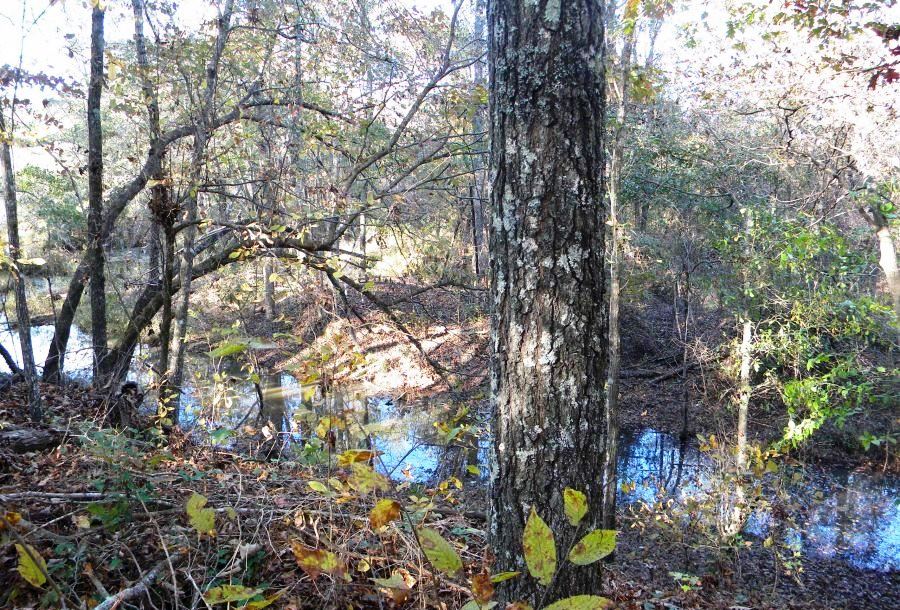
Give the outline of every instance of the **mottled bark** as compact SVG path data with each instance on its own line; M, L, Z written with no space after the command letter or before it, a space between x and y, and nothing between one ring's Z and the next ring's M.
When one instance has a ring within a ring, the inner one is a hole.
M43 416L40 391L38 386L31 337L31 326L25 286L21 273L14 271L14 283L15 305L20 345L23 358L22 371L29 389L28 396L29 417L35 422L39 422ZM18 206L15 184L15 176L10 148L11 133L8 132L2 112L0 112L0 174L2 174L2 192L6 216L9 261L14 264L22 257L18 221ZM15 373L17 368L10 364L11 371Z
M568 595L600 592L600 572L597 566L578 567L563 560L576 533L564 518L562 493L566 486L585 492L590 506L579 533L601 527L604 430L604 389L607 373L607 317L604 249L606 212L603 178L604 80L603 6L595 0L580 0L540 3L523 0L498 0L489 7L492 208L490 232L493 312L492 404L494 411L490 539L500 569L524 569L522 542L523 527L532 506L558 536L559 571L548 591L527 575L499 585L503 600L523 599L535 605Z
M103 387L105 379L105 363L108 349L107 334L105 281L105 237L103 233L103 141L101 115L101 105L105 43L104 36L104 10L95 5L92 11L90 74L87 107L88 151L88 246L92 253L89 269L90 287L92 343L94 360L93 372L95 386Z

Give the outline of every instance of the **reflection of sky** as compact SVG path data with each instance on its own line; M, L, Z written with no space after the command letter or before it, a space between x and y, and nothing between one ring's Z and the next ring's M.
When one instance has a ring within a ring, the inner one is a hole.
M82 381L88 381L91 376L91 370L93 361L90 336L84 333L73 324L64 361L64 370L69 376ZM49 349L54 333L54 326L42 326L32 327L31 332L32 346L36 364L41 371ZM4 316L0 313L0 342L10 353L19 366L22 366L22 354L17 330L12 330ZM0 371L10 372L6 362L0 359Z
M888 571L900 569L900 482L894 477L806 467L799 482L786 484L790 503L800 507L790 513L799 528L781 527L780 538L818 556L838 558L858 567ZM316 388L304 388L289 374L263 381L263 391L268 405L283 403L287 434L299 444L309 438L319 417L344 412L350 427L338 434L336 451L365 447L364 425L373 438L374 448L382 453L378 466L398 480L410 479L417 482L433 482L450 454L434 430L435 412L422 405L401 405L388 398L374 398L337 394L323 396ZM662 495L681 501L706 494L715 470L711 460L691 444L682 445L670 435L647 429L622 432L618 464L619 482L634 483L634 490L618 492L620 505L642 502L650 503ZM239 369L226 370L228 381L215 387L211 379L217 367L206 357L191 357L182 402L182 426L235 429L241 421L256 425L259 405L255 387ZM89 336L73 326L64 365L67 373L79 381L90 381L92 360ZM775 524L772 514L759 510L750 517L744 531L763 538L771 533ZM53 334L52 325L32 328L32 339L37 364L45 360ZM480 480L486 481L490 439L482 433L472 454L462 457L482 466ZM18 335L5 326L0 332L0 341L21 364ZM149 376L136 370L128 376L145 384ZM0 370L8 370L1 361Z
M898 502L898 483L896 478L862 473L848 473L835 470L827 472L813 466L801 470L801 480L787 485L790 503L799 504L799 509L791 513L798 528L785 527L780 535L785 542L820 557L841 559L857 567L887 571L900 569L900 506ZM681 446L673 436L651 430L643 430L636 433L625 431L620 441L619 476L621 482L634 482L637 488L626 493L619 490L619 503L653 502L660 493L681 500L706 493L704 487L710 485L714 471L712 461L692 445ZM762 537L768 536L775 524L771 512L759 510L751 515L745 528L745 532Z

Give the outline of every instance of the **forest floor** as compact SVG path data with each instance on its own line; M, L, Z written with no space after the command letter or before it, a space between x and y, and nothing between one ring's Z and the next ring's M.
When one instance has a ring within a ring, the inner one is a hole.
M120 433L97 428L103 403L86 389L42 387L52 424L41 427L54 441L25 450L0 433L0 537L7 542L0 550L0 608L62 607L64 597L70 606L168 608L177 597L182 607L194 607L225 593L256 603L245 607L310 608L459 608L471 598L474 576L489 569L491 553L485 536L484 489L427 488L372 479L365 483L353 463L305 466L293 461L266 461L220 449L193 445L176 432L161 447L143 432ZM627 511L622 514L615 561L604 566L604 592L621 610L708 609L881 609L900 607L900 574L855 569L837 561L807 559L789 564L758 541L749 546L714 547L656 519ZM411 525L429 527L451 542L465 569L451 576L432 568L411 530ZM0 417L4 431L33 428L23 418L23 388L14 385L0 397ZM376 497L403 507L383 526L372 523ZM23 563L21 547L37 558L31 571ZM686 586L673 572L698 578Z

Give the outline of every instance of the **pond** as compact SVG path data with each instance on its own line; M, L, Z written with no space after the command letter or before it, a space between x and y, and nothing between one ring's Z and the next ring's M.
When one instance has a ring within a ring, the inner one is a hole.
M381 453L376 466L394 479L429 484L455 475L471 484L486 485L489 441L483 414L469 413L453 405L415 403L341 390L324 391L317 385L303 385L288 373L264 375L255 384L241 368L200 356L190 358L180 422L199 441L226 445L237 442L245 433L269 439L270 452L301 459L357 448L372 448ZM779 487L783 501L779 508L756 508L745 524L743 533L761 538L773 536L810 556L836 559L859 568L882 571L900 571L900 481L894 476L808 466L767 475L765 485ZM623 510L652 504L661 497L683 504L716 495L717 468L712 458L692 443L681 443L673 436L650 429L622 431L618 464L620 486L619 503ZM90 337L74 327L63 369L72 378L86 383L91 377ZM42 363L52 337L52 327L42 326L31 330L37 361ZM8 329L0 333L0 341L21 362L17 336ZM148 376L139 358L130 378L146 384Z

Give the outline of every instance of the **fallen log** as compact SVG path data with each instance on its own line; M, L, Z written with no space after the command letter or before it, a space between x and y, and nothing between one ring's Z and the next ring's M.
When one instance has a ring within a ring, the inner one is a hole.
M11 426L0 430L0 447L7 448L16 453L25 453L44 450L55 447L62 441L64 435L62 431L52 429Z

